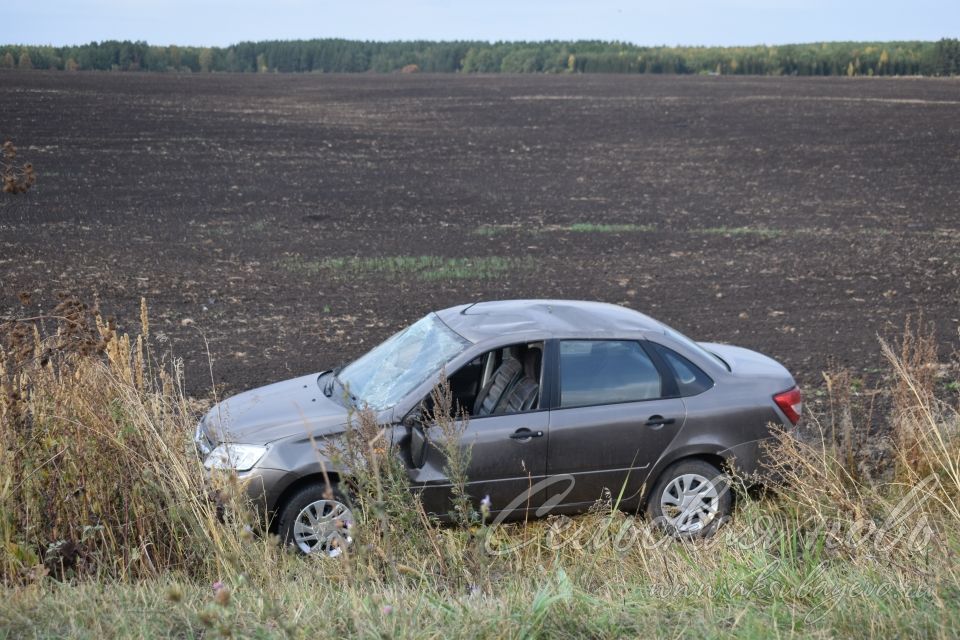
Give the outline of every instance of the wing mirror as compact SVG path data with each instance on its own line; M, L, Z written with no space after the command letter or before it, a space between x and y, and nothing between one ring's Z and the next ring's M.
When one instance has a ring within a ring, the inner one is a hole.
M401 422L402 426L411 429L416 427L427 428L429 425L424 420L421 412L419 408L413 410L405 416Z

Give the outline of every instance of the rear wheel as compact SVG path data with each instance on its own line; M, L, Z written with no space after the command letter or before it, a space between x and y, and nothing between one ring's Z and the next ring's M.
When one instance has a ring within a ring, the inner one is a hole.
M670 466L661 474L648 499L647 511L652 521L672 535L679 537L703 537L711 535L730 514L732 499L729 483L725 475L714 465L699 459L681 460Z
M341 554L352 541L350 532L354 519L349 499L336 485L312 484L300 489L292 495L278 514L277 531L284 543L294 546L298 551L305 554L320 553L334 557Z

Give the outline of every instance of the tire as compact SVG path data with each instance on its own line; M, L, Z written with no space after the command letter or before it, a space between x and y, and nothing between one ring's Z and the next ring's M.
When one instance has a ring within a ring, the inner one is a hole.
M651 520L671 535L678 538L709 537L729 517L732 505L730 484L726 476L715 465L699 459L686 459L673 464L661 473L649 496L647 503L647 513Z
M299 489L287 500L277 516L277 532L283 542L303 554L321 553L335 558L353 541L350 532L354 520L350 499L335 484L328 487L324 484L310 484Z

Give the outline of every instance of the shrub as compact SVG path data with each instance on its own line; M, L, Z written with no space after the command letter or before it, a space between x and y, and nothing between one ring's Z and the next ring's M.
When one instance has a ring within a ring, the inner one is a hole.
M2 189L4 193L24 193L36 182L36 176L32 164L28 162L21 165L16 164L17 149L9 139L2 144L2 153L0 153L0 180L3 184Z
M66 294L50 315L28 321L8 321L0 325L0 386L0 538L0 579L14 583L47 574L60 578L95 575L118 578L144 577L175 569L193 574L221 558L229 548L224 532L230 528L217 523L217 506L208 500L204 472L192 445L189 425L194 421L180 386L179 363L174 360L161 367L147 356L148 317L143 307L141 334L134 337L117 332L113 321L104 321L99 311ZM222 483L221 491L230 494L230 483Z

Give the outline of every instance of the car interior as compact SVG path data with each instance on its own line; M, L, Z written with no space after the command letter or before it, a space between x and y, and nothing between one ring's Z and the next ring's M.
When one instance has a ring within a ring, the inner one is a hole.
M473 418L530 411L539 409L543 354L543 342L508 346L494 350L480 356L462 367L449 378L457 409Z

